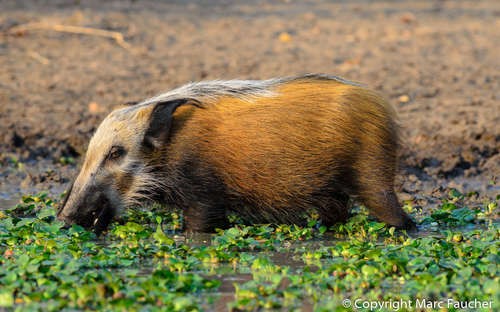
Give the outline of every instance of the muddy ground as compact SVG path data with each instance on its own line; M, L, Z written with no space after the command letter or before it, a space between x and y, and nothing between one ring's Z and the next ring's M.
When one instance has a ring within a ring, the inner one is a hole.
M401 150L401 167L397 185L402 199L425 197L429 200L446 186L468 191L477 190L484 196L493 196L500 192L499 182L494 183L500 172L500 2L496 1L233 1L211 0L198 4L193 1L4 1L0 2L0 195L3 200L19 198L19 194L48 190L54 194L61 193L77 170L72 161L80 162L90 136L107 113L118 104L142 99L190 81L234 78L259 79L312 72L333 74L364 83L381 92L396 106L403 130L404 144ZM112 38L61 32L52 28L55 24L79 26L111 31L124 35L126 46Z

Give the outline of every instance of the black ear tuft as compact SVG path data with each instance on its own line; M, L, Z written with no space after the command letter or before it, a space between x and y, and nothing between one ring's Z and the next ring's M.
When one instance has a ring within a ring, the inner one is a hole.
M144 143L145 147L153 149L160 148L167 141L172 123L172 116L176 109L180 106L188 104L200 107L200 102L190 99L177 99L174 100L156 103L149 117L149 126L145 134Z

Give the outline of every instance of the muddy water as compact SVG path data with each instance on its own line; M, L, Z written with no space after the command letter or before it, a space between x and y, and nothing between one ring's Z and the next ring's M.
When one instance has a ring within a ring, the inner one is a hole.
M235 285L243 284L253 279L250 269L246 266L236 265L236 266L226 263L217 263L204 266L202 270L197 272L205 276L206 278L219 280L221 284L216 291L206 295L206 298L212 298L213 301L208 299L202 308L207 311L226 311L229 303L235 301ZM328 233L321 239L310 240L306 242L289 243L282 246L276 246L277 251L260 251L250 253L256 256L268 256L274 264L289 267L292 272L300 272L306 265L303 260L299 258L305 247L309 250L314 250L320 247L324 247L333 246L338 240ZM211 245L213 234L197 234L183 235L181 234L172 236L176 242L196 247ZM424 237L433 237L438 238L447 236L440 230L430 226L426 227L420 227L418 232L411 234L413 238ZM479 225L471 224L455 229L459 231L471 231L482 227ZM313 305L306 300L302 304L302 311L313 311ZM153 270L153 264L141 269L141 274L150 275ZM107 244L104 240L102 243Z
M23 196L34 195L42 192L47 193L52 199L57 200L69 185L70 177L74 176L77 170L76 166L63 166L59 164L55 164L51 161L42 158L42 160L21 162L14 164L7 162L6 166L0 167L0 210L4 210L12 207L19 203Z
M12 208L21 202L22 197L26 195L33 195L38 193L40 193L34 190L22 194L17 192L9 194L0 194L0 210L5 210L11 208ZM63 191L59 191L59 189L55 190L51 190L49 193L48 191L50 197L54 199L60 198L59 197L59 196Z
M14 207L18 202L19 204L19 199L15 198L4 198L0 197L0 210L5 210Z
M208 311L226 311L228 304L234 301L235 285L244 283L252 280L252 274L246 272L240 267L234 267L228 264L217 264L217 274L209 275L208 278L214 278L222 282L216 293L211 294L216 298L212 304L207 304L204 308ZM302 249L314 250L320 247L325 247L332 246L339 240L327 234L324 238L300 243L293 243L285 247L279 247L278 251L268 252L255 252L255 255L265 255L269 257L274 264L289 267L292 272L300 272L306 265L302 259L300 259L298 255L302 254ZM409 234L412 238L427 237L442 238L447 235L440 229L430 226L421 226L418 232ZM456 228L453 230L466 232L484 228L484 225L473 224L469 224L464 226ZM312 303L305 300L300 308L304 311L312 311L313 307ZM202 240L206 241L206 237Z

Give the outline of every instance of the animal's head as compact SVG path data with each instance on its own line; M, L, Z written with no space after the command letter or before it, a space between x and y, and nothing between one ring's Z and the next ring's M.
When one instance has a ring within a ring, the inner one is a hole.
M165 149L172 123L172 116L175 110L181 105L190 104L198 105L197 102L185 99L174 100L150 104L140 104L118 109L109 114L103 121L90 141L83 165L77 177L68 192L57 214L58 218L68 224L77 224L100 231L106 228L114 216L124 208L151 196L153 191L162 182L155 179L155 169L151 162L153 155Z

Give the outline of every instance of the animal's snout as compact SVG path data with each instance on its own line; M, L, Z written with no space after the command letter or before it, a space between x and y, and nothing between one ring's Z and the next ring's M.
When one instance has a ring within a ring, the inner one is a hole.
M89 229L93 229L99 232L103 230L110 222L114 215L110 200L107 197L105 193L95 187L89 187L78 192L68 193L65 198L61 203L60 207L57 213L57 219L65 223L67 227L71 226L73 224L77 224Z
M61 203L58 209L56 216L57 220L61 221L65 223L67 227L75 223L77 223L78 219L78 211L75 206L70 203L72 202L68 202L69 192L68 193L65 198Z

